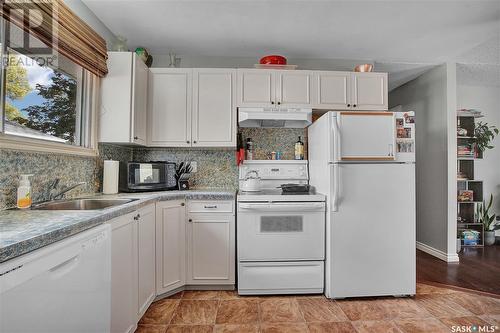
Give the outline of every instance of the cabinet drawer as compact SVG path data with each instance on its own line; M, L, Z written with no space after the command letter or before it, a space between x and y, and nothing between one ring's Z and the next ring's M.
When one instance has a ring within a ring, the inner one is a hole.
M306 293L322 293L324 280L324 265L323 261L314 261L310 262L239 262L239 271L238 294L283 294Z
M215 200L209 201L195 200L193 201L188 201L188 213L233 213L234 201L225 201Z

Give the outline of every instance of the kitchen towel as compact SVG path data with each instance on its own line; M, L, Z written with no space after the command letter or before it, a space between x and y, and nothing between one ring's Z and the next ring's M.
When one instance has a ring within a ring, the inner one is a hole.
M103 183L103 194L114 194L118 193L119 169L119 161L109 160L104 160Z

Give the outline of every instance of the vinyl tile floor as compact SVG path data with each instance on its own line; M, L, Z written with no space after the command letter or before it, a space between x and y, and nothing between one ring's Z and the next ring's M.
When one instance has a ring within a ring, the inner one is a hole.
M417 284L417 295L413 298L367 298L347 300L329 300L322 296L311 295L297 296L239 296L235 291L185 291L153 303L141 319L136 333L316 333L379 333L415 333L422 332L429 333L452 332L453 328L470 326L473 332L479 331L479 326L489 327L489 332L500 332L500 299L424 284Z

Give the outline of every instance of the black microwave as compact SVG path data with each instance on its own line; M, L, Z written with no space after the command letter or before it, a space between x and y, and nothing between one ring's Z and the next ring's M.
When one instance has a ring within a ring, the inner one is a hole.
M167 162L162 161L158 162L120 162L119 179L120 179L119 186L120 191L125 192L139 192L148 191L169 190L173 190L177 189L176 170L176 164L172 162Z

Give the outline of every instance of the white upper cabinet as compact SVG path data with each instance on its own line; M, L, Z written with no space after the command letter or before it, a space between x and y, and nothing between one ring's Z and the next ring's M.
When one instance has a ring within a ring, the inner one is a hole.
M147 79L149 70L142 60L133 52L108 52L108 74L101 80L101 99L99 117L99 142L119 143L145 145L147 136L146 116L147 110L147 96L148 84Z
M186 261L185 248L186 236L185 213L185 204L182 199L177 201L164 201L156 203L156 291L158 295L164 293L168 292L185 285L186 277Z
M284 70L275 72L276 88L276 104L288 107L310 107L312 104L312 83L313 77L312 72L306 71L298 71Z
M151 70L149 82L149 114L148 118L149 128L149 136L148 145L153 146L182 147L187 147L191 146L191 120L192 98L192 69L170 69L156 68Z
M274 71L263 69L242 69L238 71L238 106L251 107L258 107L274 105L276 101L275 80Z
M192 146L197 147L236 146L236 70L228 69L196 69L193 73L193 101L192 124Z
M231 69L190 69L168 68L156 68L151 70L149 85L149 135L148 146L177 147L236 147L236 118L235 89L236 71Z
M147 141L147 110L149 69L139 57L135 56L135 68L133 80L133 88L134 92L132 95L133 101L134 119L133 117L132 135L133 141L138 144L146 145Z
M351 88L350 84L351 80L351 73L347 72L323 71L316 71L314 74L313 88L314 92L313 101L314 107L319 109L324 108L339 110L348 109L350 102Z
M240 69L238 72L238 106L247 107L277 107L282 105L289 107L311 107L312 76L312 72L308 71L278 70L260 69Z
M388 88L387 73L366 73L344 72L322 71L314 71L314 84L313 88L314 92L314 108L320 109L343 110L359 110L363 111L382 110L388 110Z
M352 92L352 97L353 109L360 110L388 110L388 80L387 73L353 73Z

